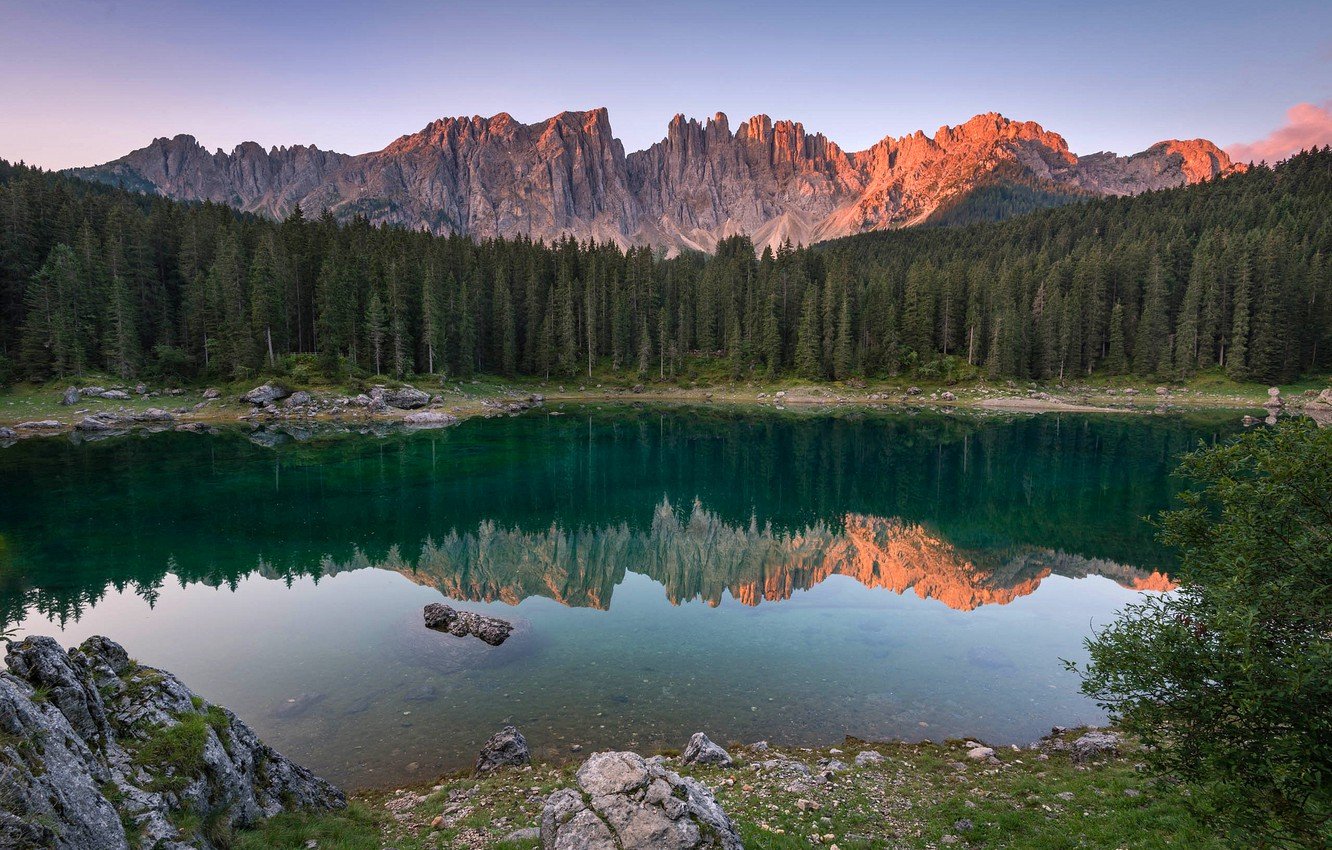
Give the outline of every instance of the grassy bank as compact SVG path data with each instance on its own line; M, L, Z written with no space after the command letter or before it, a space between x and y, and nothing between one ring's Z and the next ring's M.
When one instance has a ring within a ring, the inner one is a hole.
M1143 775L1132 751L1085 765L1074 764L1066 752L1048 748L997 751L998 765L968 759L966 742L869 744L849 740L840 747L821 750L731 747L735 767L683 768L672 758L667 767L711 787L750 850L791 850L810 847L867 848L983 847L988 848L1219 848L1224 846L1205 822L1189 811L1184 790ZM535 848L540 843L532 838L505 839L517 830L538 826L543 799L555 789L571 785L577 764L505 770L486 778L453 777L429 786L355 794L349 811L335 815L282 815L237 838L238 850L304 848L312 839L320 850L427 850L431 848ZM830 758L848 765L820 785L793 784L792 770L773 766L774 761L791 760L808 766L817 775ZM855 756L866 749L882 755L880 764L855 765Z

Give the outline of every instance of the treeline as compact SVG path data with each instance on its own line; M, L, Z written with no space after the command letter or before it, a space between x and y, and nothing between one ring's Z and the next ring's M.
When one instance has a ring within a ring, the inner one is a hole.
M327 212L309 218L299 208L281 223L246 215L221 205L176 203L0 162L0 382L104 371L121 376L240 378L289 367L292 354L310 355L328 376L385 374L573 376L606 369L644 377L679 378L701 363L725 363L733 378L795 374L815 380L910 374L1052 379L1101 373L1169 378L1219 366L1236 379L1279 381L1332 366L1332 215L1332 148L1213 183L1128 198L1087 201L991 224L864 235L809 248L755 254L747 238L726 239L714 256L655 257L648 249L565 241L549 245L521 238L480 242L372 225L362 217L341 225Z

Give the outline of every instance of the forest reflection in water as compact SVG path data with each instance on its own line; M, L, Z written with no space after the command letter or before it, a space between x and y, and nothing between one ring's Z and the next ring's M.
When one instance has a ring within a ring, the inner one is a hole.
M1037 576L1041 570L1119 574L1128 585L1169 567L1169 558L1143 519L1167 506L1178 483L1170 476L1181 453L1237 430L1232 417L982 417L907 415L802 417L712 411L569 408L565 414L470 422L450 431L383 437L347 436L265 447L238 430L211 437L168 433L76 447L61 439L27 441L0 453L0 622L15 623L29 610L58 621L76 618L108 590L128 589L150 599L167 578L225 587L256 571L288 577L315 575L353 563L416 561L418 547L451 560L456 577L440 575L441 588L468 598L516 598L536 592L577 605L606 605L616 576L633 569L661 579L674 599L716 599L723 587L751 599L776 599L833 571L858 575L870 586L924 586L900 573L929 572L930 555L913 556L907 538L918 535L922 552L948 548L988 578L960 582L980 588L975 605ZM531 553L466 555L469 535L488 545L533 544ZM684 533L666 534L663 506L674 506ZM881 544L893 550L879 559L882 577L865 558ZM607 546L633 554L611 565ZM685 549L656 550L669 537ZM944 601L970 606L965 593Z

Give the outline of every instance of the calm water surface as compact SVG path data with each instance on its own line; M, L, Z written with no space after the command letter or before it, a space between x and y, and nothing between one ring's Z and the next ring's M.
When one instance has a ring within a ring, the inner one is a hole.
M1235 417L964 416L888 414L822 416L681 409L568 407L430 432L292 439L284 434L144 434L78 445L65 438L26 441L0 451L0 621L71 644L106 633L145 663L171 670L209 699L231 707L273 745L330 778L353 786L389 784L467 765L481 742L502 722L517 723L540 756L561 757L571 749L679 747L698 728L718 739L828 744L848 734L866 738L980 736L993 743L1027 742L1053 724L1100 720L1059 660L1082 658L1081 640L1140 592L1165 589L1170 562L1142 518L1167 506L1180 483L1169 476L1182 452L1233 433ZM516 622L515 636L498 649L423 629L421 607L442 598Z

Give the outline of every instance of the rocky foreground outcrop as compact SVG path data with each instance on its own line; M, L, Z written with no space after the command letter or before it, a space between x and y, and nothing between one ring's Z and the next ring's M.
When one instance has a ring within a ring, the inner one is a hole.
M540 837L543 850L715 850L744 850L733 824L708 788L691 778L685 778L665 768L658 759L646 759L632 752L602 752L593 754L576 772L577 787L561 789L548 797L541 815Z
M797 244L924 222L945 205L998 178L1024 181L1071 195L1119 195L1190 184L1242 170L1210 141L1163 141L1134 156L1072 154L1063 138L1037 125L989 112L935 132L885 138L866 150L852 153L796 122L756 115L732 129L724 113L703 121L674 116L663 140L642 151L627 153L612 131L606 108L565 112L536 124L522 124L508 115L442 118L376 152L350 156L303 146L268 149L248 141L228 153L207 151L191 135L155 139L150 145L104 165L72 170L77 176L188 200L209 200L280 218L299 204L306 210L328 209L342 220L364 214L374 222L484 238L523 235L551 240L564 236L662 248L712 251L727 235L748 234L758 245L775 247L788 239Z
M105 637L93 637L66 653L53 638L33 636L9 645L6 660L10 672L0 674L0 847L66 850L216 849L218 837L289 808L336 810L347 805L343 792L268 747L232 713L197 696L172 674L132 662L122 647Z

